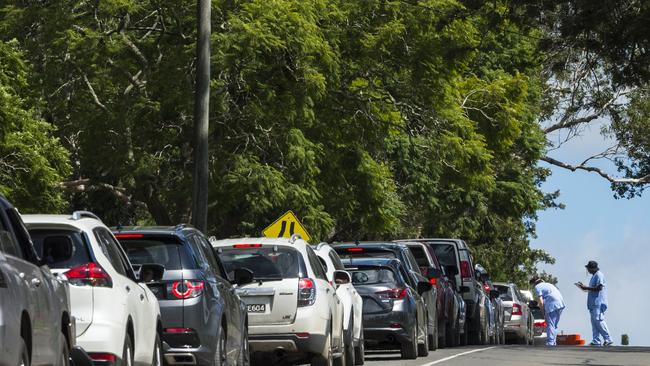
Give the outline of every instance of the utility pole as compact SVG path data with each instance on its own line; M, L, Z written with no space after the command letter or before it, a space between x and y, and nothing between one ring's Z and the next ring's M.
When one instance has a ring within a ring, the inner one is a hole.
M195 92L194 123L194 164L192 210L192 224L204 233L207 228L209 167L208 145L209 123L210 74L210 66L211 8L211 0L197 0L197 60Z

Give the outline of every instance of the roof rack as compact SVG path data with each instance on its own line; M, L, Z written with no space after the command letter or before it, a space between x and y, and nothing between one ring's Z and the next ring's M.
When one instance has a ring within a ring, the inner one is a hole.
M72 214L72 219L75 220L79 220L83 218L90 218L95 219L99 221L102 221L98 216L93 213L89 211L74 211Z
M296 240L300 239L301 240L303 239L301 235L299 234L294 234L289 238L289 242L292 244L294 244Z

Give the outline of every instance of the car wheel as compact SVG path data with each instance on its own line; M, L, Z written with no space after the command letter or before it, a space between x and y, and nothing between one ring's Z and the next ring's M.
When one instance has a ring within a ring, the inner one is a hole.
M58 366L70 366L69 348L67 339L65 335L61 334L61 339L60 352L59 359L57 363Z
M238 362L238 366L249 366L250 364L249 338L248 335L248 327L247 324L243 330L242 343L240 350Z
M163 366L163 359L161 341L160 335L156 332L156 336L154 346L154 352L152 358L152 366Z
M321 355L315 355L312 360L311 363L312 366L333 366L334 361L333 363L332 340L331 329L326 339L326 343L325 347L326 353L325 355L319 354Z
M355 365L355 359L354 334L354 319L351 311L348 329L344 344L344 356L346 365L350 366Z
M219 332L217 336L215 351L213 361L213 366L219 366L226 365L227 352L226 347L227 335L222 324L219 329Z
M405 342L401 344L401 359L417 359L417 334L416 325L414 325L411 334L410 339Z
M20 353L19 366L30 366L30 360L28 350L26 345L23 339L21 337L20 342Z
M455 322L453 326L450 324L446 324L446 330L445 334L446 342L445 342L447 347L452 347L456 346L455 341L457 330Z
M134 363L133 356L132 341L129 334L128 333L125 335L125 339L124 343L122 356L121 363L122 366L133 366L133 361Z
M425 343L421 344L418 343L417 348L418 357L424 357L428 356L429 352L429 336L428 331L425 331L424 337L424 342ZM427 325L425 323L425 329L427 329Z
M441 348L445 348L448 346L447 341L447 337L448 327L449 329L447 322L443 322L445 323L441 326L443 327L438 326L437 333L438 343L438 347Z
M365 339L364 335L363 326L361 326L360 331L360 336L359 343L357 347L355 347L355 365L363 365L365 362Z

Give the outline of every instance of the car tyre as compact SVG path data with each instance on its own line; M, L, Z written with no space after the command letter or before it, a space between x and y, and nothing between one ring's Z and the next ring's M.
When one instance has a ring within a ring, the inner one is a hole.
M438 340L438 347L440 348L444 348L448 347L448 340L447 338L449 326L446 321L445 321L442 327L438 326L437 334Z
M70 364L70 359L68 341L64 334L61 334L60 351L60 357L57 364L59 366L69 366Z
M134 358L132 346L132 341L130 335L126 332L122 355L121 364L123 366L133 366Z
M425 332L424 338L424 342L425 343L421 344L418 343L417 348L418 357L424 357L428 356L429 352L429 337L428 332Z
M418 346L417 339L417 333L416 326L414 326L409 340L401 344L401 359L417 359L417 350Z
M18 365L21 366L30 366L30 360L28 350L26 345L24 339L20 338L20 356Z
M355 357L356 356L354 344L354 319L351 311L350 316L348 330L344 344L344 356L346 365L351 366L356 364Z
M360 326L360 338L358 342L358 344L355 348L355 365L364 365L365 361L365 341L363 325L362 323Z
M162 347L160 333L159 335L156 331L156 336L154 346L154 352L152 358L152 366L163 366L163 362Z
M216 343L216 347L213 359L213 366L222 366L227 364L227 352L226 348L227 334L222 324L219 329L219 334L218 332Z

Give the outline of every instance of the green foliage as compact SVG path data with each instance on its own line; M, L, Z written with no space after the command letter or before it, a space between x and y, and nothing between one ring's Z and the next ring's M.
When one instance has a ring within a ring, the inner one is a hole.
M16 42L0 42L0 193L8 198L25 213L43 211L56 212L65 206L60 185L69 172L68 154L57 139L53 137L54 128L40 118L36 109L29 107L35 102L28 97L27 67Z

